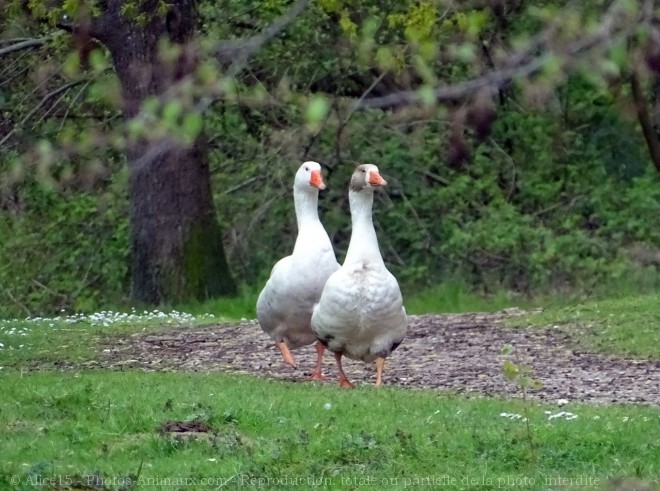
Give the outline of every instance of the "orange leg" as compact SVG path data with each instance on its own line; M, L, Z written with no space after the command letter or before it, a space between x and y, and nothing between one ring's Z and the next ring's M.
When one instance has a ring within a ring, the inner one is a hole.
M377 357L376 360L377 379L376 380L375 386L380 386L382 383L382 376L383 370L385 363L385 358L381 357Z
M291 354L287 345L282 341L278 342L277 341L277 346L281 352L284 359L284 362L288 364L294 368L296 368L296 365Z
M354 388L355 386L349 380L344 372L342 367L341 360L343 353L339 352L335 353L335 357L339 373L339 384L341 388Z
M308 378L308 380L322 381L327 379L322 373L322 360L325 349L325 346L321 343L317 341L316 343L317 361L316 368Z

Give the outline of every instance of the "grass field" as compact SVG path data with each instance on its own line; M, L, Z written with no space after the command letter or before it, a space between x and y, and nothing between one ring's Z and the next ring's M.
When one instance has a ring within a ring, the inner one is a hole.
M589 349L624 356L660 358L660 293L601 300L595 300L572 306L555 307L516 319L510 324L521 326L537 325L541 326L556 325L571 332L580 344ZM585 329L573 329L576 325Z
M124 482L158 483L158 478L202 483L203 478L216 479L205 488L237 489L248 483L293 484L293 480L321 482L326 489L351 489L350 483L385 483L397 489L444 479L453 490L477 486L482 489L541 489L560 478L570 483L604 484L608 478L618 476L657 477L660 472L660 415L656 409L639 407L526 406L520 401L463 398L426 391L366 388L358 391L341 391L331 387L288 383L219 374L107 373L9 373L4 376L2 413L1 488L20 483L13 489L31 489L30 476L47 476L62 480L84 480L93 475L119 487ZM200 420L215 431L184 439L158 432L159 425L169 421ZM185 489L163 481L152 489Z
M519 399L468 398L444 392L384 387L342 391L333 386L286 382L220 373L154 373L90 370L57 371L58 362L71 361L83 366L96 355L99 339L135 331L162 329L166 326L217 322L226 311L211 308L215 315L194 317L177 312L113 313L46 319L0 321L0 489L95 490L282 489L515 489L524 490L621 489L660 489L660 410L656 407L633 406L543 405ZM590 326L578 340L587 346L612 353L659 358L660 294L550 308L517 321L524 325ZM172 432L186 422L199 432ZM628 479L616 485L616 478Z

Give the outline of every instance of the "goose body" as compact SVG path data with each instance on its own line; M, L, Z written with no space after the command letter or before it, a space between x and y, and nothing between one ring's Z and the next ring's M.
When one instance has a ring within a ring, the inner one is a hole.
M256 308L258 321L261 327L276 343L286 362L295 367L290 350L315 342L316 338L311 328L310 322L314 304L318 301L328 277L339 268L329 237L318 217L318 191L325 188L319 163L306 161L299 169L294 180L294 200L298 229L298 234L292 254L278 261L273 267L269 278L258 298ZM312 379L322 379L321 364L324 347L319 343L317 347L317 367L312 375Z
M381 255L372 219L373 188L386 185L375 165L361 165L354 171L349 190L349 198L352 220L352 234L346 257L342 267L332 274L326 283L318 303L314 308L312 319L312 328L316 336L327 348L335 353L340 373L340 386L352 387L341 367L341 356L366 362L376 361L378 376L376 384L380 386L385 358L403 341L407 330L407 319L398 282L387 269Z

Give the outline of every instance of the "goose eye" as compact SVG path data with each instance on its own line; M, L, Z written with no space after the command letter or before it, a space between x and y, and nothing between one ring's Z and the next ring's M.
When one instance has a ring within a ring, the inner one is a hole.
M363 173L366 173L366 170L365 169L361 169L362 174Z
M309 171L309 167L305 167L304 169L305 171Z

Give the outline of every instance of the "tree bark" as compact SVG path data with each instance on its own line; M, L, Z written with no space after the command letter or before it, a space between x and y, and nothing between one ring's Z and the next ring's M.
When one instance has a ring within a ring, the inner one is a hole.
M634 68L630 78L631 90L636 109L639 122L642 129L643 133L651 159L657 171L660 172L660 147L649 111L646 100L637 74Z
M190 149L170 144L150 158L144 155L153 150L153 143L132 145L127 152L130 174L128 190L131 214L132 296L134 300L151 304L183 302L236 293L236 285L230 273L223 248L221 232L213 204L206 150L201 136ZM128 119L136 115L142 102L149 96L163 93L174 80L182 76L181 67L166 66L159 58L158 47L160 38L167 37L173 42L184 44L192 36L194 13L192 0L176 0L170 3L170 11L162 17L157 14L157 1L146 0L140 3L141 11L147 15L147 25L141 25L121 13L122 0L108 0L102 14L93 21L91 34L109 49L122 89L124 116Z

